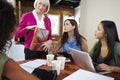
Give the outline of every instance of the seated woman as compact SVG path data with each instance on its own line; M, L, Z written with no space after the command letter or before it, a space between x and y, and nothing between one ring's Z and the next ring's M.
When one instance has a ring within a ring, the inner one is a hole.
M61 39L60 39L59 43L55 46L54 51L55 55L62 46L63 48L63 52L64 50L63 54L64 56L69 53L69 47L72 48L79 50L81 50L87 52L88 52L87 42L85 38L81 35L79 34L77 22L73 19L68 19L64 21L64 32Z
M96 69L99 71L105 71L116 72L120 72L120 44L117 31L116 26L116 25L113 21L105 20L103 21L101 21L95 34L96 39L99 39L99 41L95 44L93 48L90 52L91 58L92 56L93 61L96 65Z
M12 44L8 43L8 41L8 40L12 39L15 33L16 28L15 23L16 22L14 13L14 9L12 5L9 3L5 1L7 0L0 0L0 80L39 80L38 78L30 74L22 69L19 65L19 64L14 61L6 56L5 54L6 50L6 46L5 46L7 43L10 45Z

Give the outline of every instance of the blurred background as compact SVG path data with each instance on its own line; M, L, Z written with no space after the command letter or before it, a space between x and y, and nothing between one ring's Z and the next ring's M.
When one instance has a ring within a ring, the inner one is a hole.
M94 44L96 40L94 36L94 34L100 21L103 20L111 20L115 22L116 23L119 36L120 36L120 8L119 10L120 4L120 0L50 0L51 5L50 10L48 14L49 18L50 17L52 24L52 30L53 42L56 43L57 43L59 39L63 32L63 24L64 20L68 18L72 18L76 20L78 24L79 28L79 33L86 37L88 43L89 49L90 50L93 45ZM20 19L22 14L29 11L33 10L33 4L34 0L7 0L14 5L15 9L16 17L18 23ZM23 43L24 41L24 37L20 39L19 38L18 42Z

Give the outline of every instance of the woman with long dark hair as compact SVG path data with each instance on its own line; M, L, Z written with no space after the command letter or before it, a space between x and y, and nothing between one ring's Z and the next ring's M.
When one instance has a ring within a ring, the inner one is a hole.
M66 52L64 54L70 53L69 52L69 47L72 48L83 51L88 52L87 41L82 35L81 36L78 30L78 26L77 23L74 19L66 19L64 22L64 32L59 42L56 46L54 50L55 55L62 46L63 48L63 52Z
M92 56L93 61L96 65L96 69L100 71L105 71L116 72L120 72L120 44L117 31L116 26L116 25L113 21L105 20L103 21L101 21L95 34L96 39L99 39L99 41L95 44L93 48L90 52L91 58Z
M0 80L40 80L37 77L33 76L27 72L22 69L19 65L19 64L14 61L6 56L5 51L6 53L6 47L8 47L10 47L11 43L7 42L11 39L12 39L15 34L16 30L15 22L16 22L15 16L14 14L14 10L13 6L9 3L5 1L7 0L0 0ZM8 45L6 46L6 44L9 44L9 46ZM17 54L17 51L16 52Z

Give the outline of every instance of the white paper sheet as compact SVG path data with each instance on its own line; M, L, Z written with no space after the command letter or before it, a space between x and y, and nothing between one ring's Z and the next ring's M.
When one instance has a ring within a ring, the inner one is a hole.
M31 61L21 64L20 63L20 67L27 71L27 72L32 73L32 72L34 69L43 65L46 65L46 60L43 60L38 59Z
M20 64L21 68L22 68L26 71L31 74L33 71L35 69L27 66L22 66L24 65L21 66Z
M72 74L63 79L64 80L114 80L114 78L102 75L95 73L91 72L81 69L78 70Z

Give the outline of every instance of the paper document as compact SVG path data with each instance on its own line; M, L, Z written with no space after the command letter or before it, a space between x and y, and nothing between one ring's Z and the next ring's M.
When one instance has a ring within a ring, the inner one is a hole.
M20 67L21 67L25 70L30 73L32 73L32 72L34 69L43 65L46 65L46 60L43 60L37 59L32 61L31 61L21 64L20 63Z
M65 78L62 80L114 80L114 78L102 75L95 73L91 72L81 69L78 70Z

